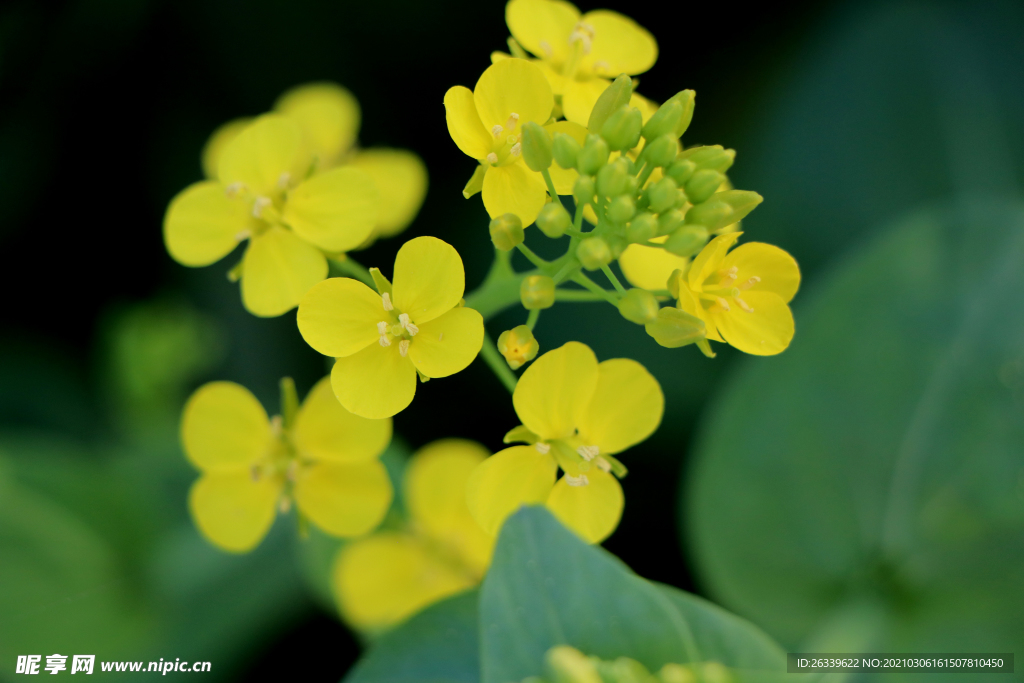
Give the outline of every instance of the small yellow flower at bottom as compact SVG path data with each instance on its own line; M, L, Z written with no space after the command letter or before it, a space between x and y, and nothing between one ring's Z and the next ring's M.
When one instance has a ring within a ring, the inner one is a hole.
M287 511L293 500L301 514L329 534L346 537L364 534L380 524L394 495L386 470L378 458L391 439L391 420L368 420L348 413L334 397L327 377L314 387L289 425L278 416L271 420L258 400L243 386L229 382L212 382L198 389L187 402L182 416L181 437L186 456L202 473L191 489L188 506L199 530L212 544L231 552L246 552L258 545L271 527L278 510Z
M370 419L394 416L410 404L415 393L417 373L426 378L442 378L466 369L482 348L484 329L481 313L459 305L464 292L465 278L461 257L452 246L434 237L418 237L403 244L396 257L392 290L378 293L360 282L346 278L332 278L319 283L306 294L299 305L297 320L300 332L308 344L323 355L336 357L331 383L340 402L350 412Z
M623 492L616 477L625 475L625 469L614 456L649 437L661 422L665 401L658 381L641 365L632 359L612 359L599 363L590 348L576 341L542 355L521 375L513 395L513 405L524 426L512 431L534 442L530 445L510 447L485 460L473 473L466 488L470 512L486 532L496 535L505 519L522 504L543 503L567 526L590 543L600 542L613 532L620 520L624 504ZM555 483L559 467L565 474Z
M417 451L409 461L404 478L404 497L410 525L403 531L382 531L346 544L338 554L333 571L333 586L345 621L359 630L376 631L399 623L427 606L478 584L490 563L494 539L483 531L469 513L465 498L465 485L471 473L490 453L478 443L459 439L447 439L431 443Z

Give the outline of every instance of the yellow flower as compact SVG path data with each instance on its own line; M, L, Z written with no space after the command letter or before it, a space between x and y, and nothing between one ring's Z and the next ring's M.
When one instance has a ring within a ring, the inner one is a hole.
M405 243L396 256L392 291L375 292L361 282L346 278L332 278L317 284L303 298L297 314L299 330L308 344L323 355L336 357L331 380L339 401L349 411L367 418L391 417L407 407L414 397L417 373L426 379L450 376L468 366L482 348L484 330L482 316L476 311L459 305L464 292L464 271L461 258L452 246L434 237L419 237Z
M619 264L625 277L633 286L650 290L666 289L668 279L675 270L685 270L691 260L687 257L680 257L665 250L636 243L628 245L619 258ZM652 238L652 242L663 243L668 239L668 235Z
M481 190L484 206L492 218L508 213L517 214L525 227L532 224L547 200L546 184L541 174L530 170L523 161L521 152L522 126L528 122L548 124L554 104L551 88L541 69L530 61L512 58L499 61L486 69L472 91L462 86L454 86L447 91L444 100L448 130L452 138L461 151L480 162L484 171ZM552 178L558 194L570 194L576 174L556 167L552 169ZM566 132L582 142L587 132L580 126L567 122L558 122L547 126L549 133Z
M208 266L230 253L240 241L249 240L241 265L242 301L248 310L259 317L279 316L296 306L304 293L327 275L328 267L324 252L343 252L358 246L368 239L376 222L378 194L371 176L354 168L338 168L307 178L311 158L300 128L283 116L271 114L259 117L228 142L219 157L218 180L195 183L178 194L170 203L164 221L164 240L170 255L185 266Z
M494 543L493 537L485 534L469 513L466 503L465 486L470 474L490 453L478 443L457 439L446 439L428 444L411 457L406 469L403 486L409 526L403 531L381 531L346 545L338 554L333 571L333 586L345 620L356 628L373 631L388 627L404 620L427 606L478 584L489 566Z
M193 393L183 412L181 435L186 456L202 473L191 489L188 505L198 528L209 541L227 551L246 552L256 547L268 531L279 509L287 512L293 499L300 513L329 534L356 537L377 527L391 503L393 491L385 468L377 458L391 440L392 420L369 420L352 415L336 401L326 377L315 386L293 417L269 419L261 404L246 388L231 382L210 382Z
M608 10L595 10L582 15L573 4L559 0L511 0L506 6L506 22L514 38L527 50L538 58L555 94L561 96L561 105L566 119L586 126L594 104L613 78L623 73L633 75L642 73L653 67L658 55L658 46L652 35L629 18ZM645 102L631 103L645 113L650 109Z
M678 308L703 320L707 330L707 339L727 343L744 352L756 355L776 355L787 348L794 334L794 320L788 304L799 288L800 274L796 261L787 252L774 246L761 243L747 243L729 252L742 233L734 232L716 237L696 256L685 278L680 278Z
M599 363L590 348L576 341L542 355L524 372L515 389L512 402L523 426L510 433L507 439L528 440L532 445L510 447L485 460L473 473L466 488L470 512L485 530L495 535L506 518L522 504L543 503L565 524L590 543L600 542L614 531L621 517L624 502L623 493L616 476L623 476L626 470L614 456L649 437L660 423L665 401L658 381L641 365L632 359L613 359ZM565 474L555 483L559 466Z

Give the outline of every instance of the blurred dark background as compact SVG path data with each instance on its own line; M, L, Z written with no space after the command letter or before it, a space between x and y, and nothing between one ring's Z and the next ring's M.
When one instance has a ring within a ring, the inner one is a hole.
M388 272L400 240L427 233L453 243L465 258L468 288L480 282L491 260L486 216L478 196L464 201L460 191L474 168L446 134L442 96L452 84L472 85L508 36L501 2L231 2L99 0L59 3L7 0L0 9L0 286L4 294L0 356L0 431L13 437L41 433L64 441L162 452L153 496L162 502L152 529L175 524L189 534L184 494L191 479L167 424L142 436L123 425L115 404L131 394L111 386L111 356L135 311L186 311L197 319L194 343L205 360L184 364L182 392L210 379L230 379L249 386L273 412L278 378L291 374L303 393L325 372L325 361L301 342L291 313L271 321L253 318L241 308L237 287L224 279L235 258L193 271L174 263L163 249L160 228L165 205L179 190L200 177L199 152L210 131L228 119L265 112L283 90L303 82L332 79L351 89L362 105L361 144L406 147L421 155L430 171L430 189L419 217L407 232L356 257ZM657 66L640 77L640 93L660 102L684 87L698 91L696 115L685 144L720 144L738 149L733 184L763 193L766 203L744 223L749 238L780 244L800 262L807 287L845 251L891 216L965 188L1011 192L1020 186L1024 141L1024 88L1020 82L1022 15L1020 3L796 3L725 7L714 3L582 3L581 11L607 6L631 16L659 39ZM692 348L663 350L607 306L589 304L542 316L536 331L544 351L573 338L589 343L600 357L636 356L658 375L670 403L659 434L627 454L626 511L621 527L605 545L641 575L701 593L677 539L678 485L693 432L716 385L738 358L728 348L709 361ZM301 669L306 680L337 680L358 654L358 645L327 608L283 580L266 588L281 605L224 659L233 680L251 680ZM395 418L396 432L413 448L447 435L473 438L498 451L503 433L517 423L508 396L480 360L463 374L420 386L414 406ZM154 541L136 562L140 592L153 571L154 556L169 550ZM263 561L275 563L292 551L279 532L261 550ZM502 315L489 326L492 335L523 321L519 313ZM46 489L53 481L40 470L37 485L74 509L73 495ZM179 654L160 643L160 656Z

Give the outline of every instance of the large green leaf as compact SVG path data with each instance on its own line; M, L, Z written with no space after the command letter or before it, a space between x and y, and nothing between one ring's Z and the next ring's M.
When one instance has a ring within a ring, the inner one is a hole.
M557 644L569 644L587 654L609 659L627 655L655 671L668 662L682 663L715 660L734 668L780 672L785 670L785 656L773 641L752 625L704 601L677 590L646 581L632 573L621 561L599 547L589 546L564 527L543 508L524 508L511 517L502 529L491 568L481 590L480 609L482 683L506 683L542 673L545 652Z
M843 651L862 648L893 652L966 651L1011 651L1024 641L1024 586L1020 569L1024 564L1024 204L992 202L936 208L900 222L852 257L796 310L797 334L791 349L776 359L749 359L717 402L696 453L683 517L705 582L724 605L760 624L783 643Z

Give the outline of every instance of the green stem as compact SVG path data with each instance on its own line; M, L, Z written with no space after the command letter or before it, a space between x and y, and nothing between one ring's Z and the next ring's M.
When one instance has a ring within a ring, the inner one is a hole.
M370 271L346 254L335 257L328 257L330 264L334 265L337 270L358 280L371 287L376 288Z
M531 263L539 268L544 268L550 264L546 261L538 256L523 243L519 243L517 247Z
M573 237L583 238L587 236L587 233L573 228L568 228L570 229L566 229L565 233Z
M582 224L584 216L584 207L587 205L584 203L577 203L576 209L574 218L573 229L578 232L582 232Z
M549 173L548 169L543 169L541 173L545 181L550 195L553 202L559 202L558 194L554 186L553 181Z
M508 366L506 361L497 348L490 336L485 331L483 344L480 355L489 366L494 373L510 393L514 392L517 382L517 378Z
M541 309L534 309L530 311L526 324L531 331L533 331L540 314Z
M509 307L520 301L520 288L522 279L531 273L515 273L512 268L510 262L511 253L496 250L494 262L483 283L464 298L466 307L476 310L487 320Z
M619 294L625 294L626 290L618 279L608 265L602 266L602 271L606 276Z
M570 258L556 274L553 279L556 285L557 285L564 281L572 272L580 267L578 261L574 258Z
M575 302L584 302L605 301L606 297L593 292L570 289L556 289L555 295L556 301Z
M605 290L595 283L588 277L582 273L576 273L571 279L592 292L602 297L612 305L618 307L618 301L611 293Z

